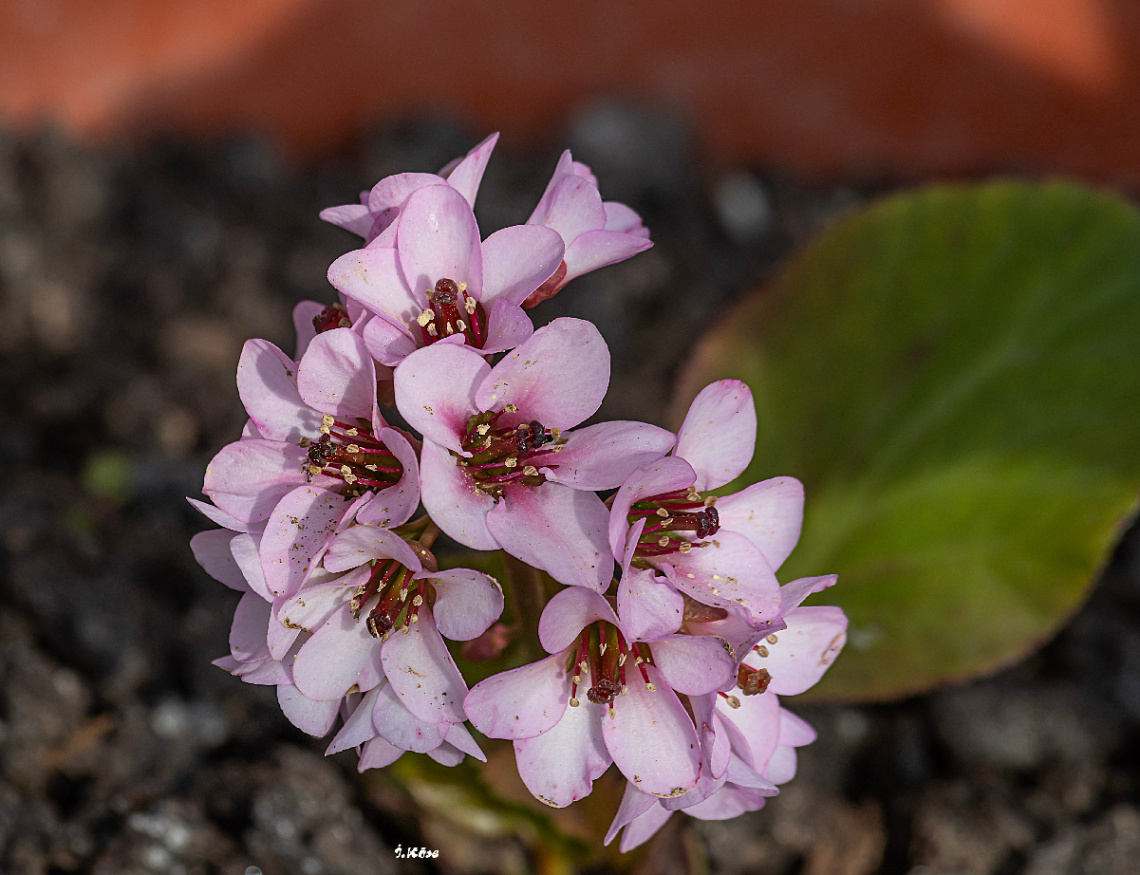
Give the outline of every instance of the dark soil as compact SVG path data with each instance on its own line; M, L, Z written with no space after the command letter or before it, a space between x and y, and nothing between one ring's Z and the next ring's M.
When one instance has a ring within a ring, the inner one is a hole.
M322 758L325 743L305 737L281 716L270 688L243 685L209 663L224 652L235 595L197 568L186 543L207 525L182 498L198 495L209 456L237 436L244 421L233 373L243 340L260 336L292 349L291 307L301 298L333 299L324 271L355 239L316 220L320 207L343 203L386 173L434 169L469 148L477 137L443 123L420 123L380 133L355 153L297 169L256 139L204 144L167 142L120 150L83 148L52 134L0 137L0 344L7 481L0 495L0 873L54 873L321 873L526 871L536 858L514 839L453 841L434 862L398 860L396 846L436 846L448 836L390 781L357 775L352 753ZM801 755L801 774L766 810L730 822L701 824L676 816L637 864L648 872L710 871L852 875L863 873L1121 873L1140 872L1140 550L1133 536L1081 611L1043 652L997 677L886 707L800 707L822 737ZM671 380L697 335L803 242L882 187L874 183L811 189L776 173L746 173L697 161L682 129L666 117L601 106L582 115L560 139L595 169L607 198L626 201L642 212L658 245L644 256L581 279L533 314L544 320L569 314L595 320L612 346L615 379L602 416L665 422ZM562 146L526 154L503 142L479 196L483 232L526 219Z

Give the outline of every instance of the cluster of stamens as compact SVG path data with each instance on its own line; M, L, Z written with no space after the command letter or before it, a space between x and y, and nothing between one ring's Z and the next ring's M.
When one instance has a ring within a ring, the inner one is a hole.
M375 596L379 598L366 616L366 622L369 633L376 638L385 638L395 629L401 629L405 632L419 620L419 612L430 594L431 587L425 580L412 580L413 572L393 559L375 561L370 578L355 591L350 602L350 609L354 619L359 619L366 603Z
M338 328L351 327L346 308L339 301L323 308L312 320L315 331L319 334Z
M643 560L678 552L687 553L695 546L688 538L678 537L678 533L692 532L698 540L709 538L719 530L719 515L715 507L716 496L702 497L693 486L685 491L679 490L638 501L631 506L627 517L631 525L644 518L646 523L639 540L634 557Z
M759 695L766 691L772 679L770 672L764 668L755 669L742 662L738 669L737 680L737 685L743 695L748 696ZM778 640L777 634L770 634L765 637L765 642L752 647L752 651L762 658L769 656L769 646L775 645ZM737 697L721 691L719 695L724 698L729 706L734 709L739 708L741 703Z
M478 301L467 293L467 283L444 278L437 281L434 289L427 292L428 306L417 318L417 323L420 327L423 344L429 345L441 339L457 334L463 334L470 345L481 349L486 341L485 315Z
M470 457L458 457L458 463L471 473L477 489L497 497L501 495L503 485L510 483L519 483L529 486L539 486L547 479L539 472L538 467L557 468L550 460L553 456L562 451L565 443L558 428L547 429L539 422L519 423L514 426L496 426L501 415L518 413L518 408L508 403L501 411L475 414L468 421L462 444L464 450L471 453Z
M627 665L631 660L638 670L647 691L655 691L655 685L650 681L646 667L652 660L646 644L627 644L620 631L603 621L599 621L581 631L574 654L571 696L568 704L572 707L579 707L578 690L587 671L594 684L586 690L586 697L592 704L609 705L612 714L614 700L627 692Z
M368 489L380 490L398 482L404 471L401 463L384 444L373 436L371 429L363 425L354 425L336 420L333 416L325 414L320 427L321 437L317 440L302 438L299 445L307 450L307 470L310 477L321 475L336 477L344 481L352 492L359 494Z

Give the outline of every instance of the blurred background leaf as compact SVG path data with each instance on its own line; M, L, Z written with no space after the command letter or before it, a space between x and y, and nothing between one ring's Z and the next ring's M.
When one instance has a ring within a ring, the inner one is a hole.
M802 479L808 492L804 534L780 578L835 572L841 580L826 600L840 603L852 620L847 651L818 686L818 698L887 700L981 673L1018 658L1048 637L1079 603L1135 507L1140 479L1140 214L1116 198L1072 185L1005 182L974 187L936 188L890 198L834 228L798 257L774 285L752 296L702 341L678 388L678 411L711 380L735 376L751 384L761 421L756 454L743 479L750 482L785 473Z

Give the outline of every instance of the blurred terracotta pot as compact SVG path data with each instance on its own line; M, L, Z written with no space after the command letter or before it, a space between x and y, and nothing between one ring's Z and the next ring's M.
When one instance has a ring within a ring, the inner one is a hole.
M504 0L489 5L433 0L368 3L322 0L9 0L0 7L0 120L21 125L51 117L84 134L135 133L173 128L207 132L236 128L267 130L302 151L320 149L345 139L366 123L427 110L452 112L480 131L501 129L510 135L542 136L578 102L594 95L628 95L678 110L693 119L705 144L732 160L776 162L813 174L848 173L857 168L923 174L1015 167L1061 171L1126 183L1135 182L1140 142L1140 4L1127 0L764 0L694 4L667 0L581 0L573 4Z

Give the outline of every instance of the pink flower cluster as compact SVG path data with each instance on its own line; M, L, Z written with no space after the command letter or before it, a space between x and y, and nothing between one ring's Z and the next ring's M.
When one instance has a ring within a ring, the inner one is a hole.
M622 849L642 843L676 810L716 820L759 808L796 771L796 748L812 741L812 728L783 708L778 697L803 692L818 680L844 643L846 619L836 607L800 605L806 597L835 583L833 575L779 583L775 574L799 538L804 494L797 480L781 476L717 497L751 460L757 425L751 392L739 381L714 382L697 396L677 434L643 422L613 421L582 426L599 410L610 381L610 355L601 334L588 322L563 317L535 330L526 311L583 273L630 257L652 245L638 215L624 205L603 201L591 171L565 153L529 221L482 238L472 209L495 136L437 174L402 174L382 179L355 204L327 209L321 217L362 236L365 245L335 260L328 274L341 299L328 306L306 301L295 312L299 343L293 356L262 339L245 344L236 379L249 421L240 439L223 448L207 466L199 509L222 528L195 535L191 547L206 572L242 594L232 623L229 654L215 663L248 683L274 685L284 715L304 732L323 737L339 725L327 753L356 748L361 770L390 764L406 752L423 753L446 765L484 756L468 724L487 737L513 740L520 776L536 798L560 808L590 793L594 780L614 763L629 782L607 842L623 829ZM474 551L500 550L565 586L544 605L536 632L547 657L494 675L469 689L446 641L468 642L468 657L498 656L509 640L501 583L478 570L441 567L431 549L441 534Z

